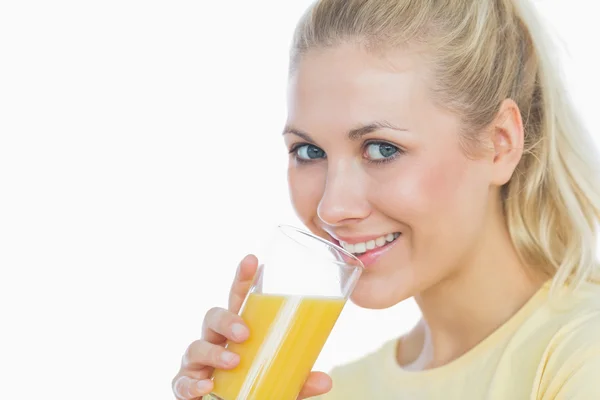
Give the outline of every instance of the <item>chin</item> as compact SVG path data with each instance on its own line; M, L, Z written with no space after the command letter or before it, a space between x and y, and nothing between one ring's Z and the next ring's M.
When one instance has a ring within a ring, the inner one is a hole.
M407 288L400 285L394 285L394 281L388 279L386 280L381 277L370 276L368 272L362 275L349 299L359 307L369 309L385 309L393 306L415 295Z

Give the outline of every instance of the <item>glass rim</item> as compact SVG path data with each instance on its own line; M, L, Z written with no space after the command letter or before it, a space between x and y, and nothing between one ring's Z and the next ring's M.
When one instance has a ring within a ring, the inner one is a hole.
M280 224L276 226L282 233L299 244L305 246L299 242L287 233L286 231L293 231L300 234L307 236L312 239L314 239L324 244L333 248L333 249L355 261L357 265L348 264L347 262L339 261L331 261L334 263L343 265L351 268L360 267L360 269L365 269L363 263L356 256L342 248L342 247L334 243L316 235L308 231L291 225L285 224Z

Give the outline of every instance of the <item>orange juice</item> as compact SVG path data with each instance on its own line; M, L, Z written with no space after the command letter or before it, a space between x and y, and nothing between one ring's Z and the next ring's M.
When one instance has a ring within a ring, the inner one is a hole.
M213 377L215 382L213 393L224 400L295 400L343 308L345 302L344 298L311 297L270 295L251 293L247 299L241 314L250 329L250 338L242 344L229 343L227 348L241 356L240 364L232 370L215 370Z

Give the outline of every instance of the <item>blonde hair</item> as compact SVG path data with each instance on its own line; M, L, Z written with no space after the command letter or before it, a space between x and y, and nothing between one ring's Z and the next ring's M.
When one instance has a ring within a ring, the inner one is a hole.
M584 129L566 95L550 38L533 6L524 0L318 0L304 15L297 26L292 45L290 64L292 72L303 53L314 48L326 48L350 41L363 45L367 50L383 50L413 43L424 45L429 51L433 81L432 93L437 104L456 112L462 117L465 129L461 139L467 153L478 149L480 132L494 120L501 104L507 98L514 99L522 113L525 136L523 156L511 179L503 188L503 205L512 241L524 262L554 278L553 289L568 287L572 289L585 282L600 280L597 252L600 214L600 158L591 137Z

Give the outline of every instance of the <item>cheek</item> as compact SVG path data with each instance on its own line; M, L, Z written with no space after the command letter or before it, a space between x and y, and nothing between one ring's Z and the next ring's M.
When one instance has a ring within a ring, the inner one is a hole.
M415 183L417 191L424 197L420 199L429 211L442 211L449 208L455 209L464 199L464 195L469 191L470 182L468 161L461 157L446 157L448 158L435 160L430 166L422 169L421 179Z
M405 160L387 176L387 193L379 190L378 198L386 201L386 208L391 217L398 216L401 222L411 225L413 229L430 230L436 230L444 221L455 224L465 217L483 202L481 189L486 187L475 162L466 158L461 154L434 154ZM378 181L376 186L382 187L382 182Z
M294 161L290 161L288 169L288 184L290 197L292 205L297 215L301 221L307 224L317 216L317 209L323 194L326 172L322 166L316 165L306 165L296 166Z

